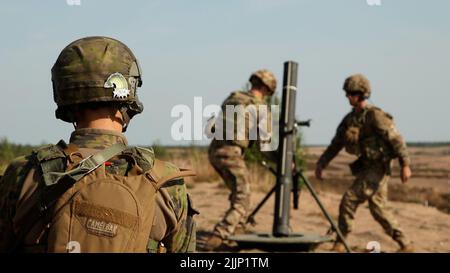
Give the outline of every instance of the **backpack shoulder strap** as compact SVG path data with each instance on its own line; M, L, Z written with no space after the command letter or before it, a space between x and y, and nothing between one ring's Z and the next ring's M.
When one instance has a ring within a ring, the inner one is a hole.
M134 158L135 162L143 171L143 172L147 171L153 167L154 163L154 158L155 158L153 149L136 146L134 147L129 147L122 153L128 155L129 155Z
M73 163L72 159L72 155L78 151L78 147L74 144L66 144L62 139L55 145L47 145L37 149L38 150L33 151L34 162L38 167L41 171L43 180L46 186L55 185L57 177L54 177L54 173L64 172L67 166L67 161Z
M197 174L193 171L188 169L180 169L176 168L175 170L169 166L170 163L161 160L155 159L154 166L147 172L151 178L156 184L157 190L167 182L175 179L179 179L185 177L195 176Z
M66 178L72 181L73 183L78 181L99 167L111 158L117 155L126 149L126 146L120 143L117 143L108 148L98 152L80 161L76 167L68 171L64 172L53 172L49 173L54 179L54 184L57 184L61 179Z

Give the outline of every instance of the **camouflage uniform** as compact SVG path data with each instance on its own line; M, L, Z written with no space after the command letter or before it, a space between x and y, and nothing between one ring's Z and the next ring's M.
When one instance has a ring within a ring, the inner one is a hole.
M104 107L116 113L120 112L122 131L124 133L133 115L143 112L143 104L138 100L137 89L142 85L141 72L137 59L128 47L120 41L106 37L87 37L74 41L62 50L52 69L53 97L58 107L55 113L57 118L70 123L76 123L80 118L76 114L82 114L84 109L94 111L100 107ZM4 176L0 181L0 251L6 251L16 242L27 244L18 231L22 226L16 220L21 212L28 211L22 208L33 205L30 196L43 180L43 165L39 165L42 151L47 152L45 158L53 159L52 148L55 153L59 151L55 146L48 146L39 149L33 154L14 160L7 169ZM164 184L156 196L156 209L147 247L149 253L164 249L169 252L190 252L195 251L196 234L193 216L196 212L192 208L183 179L173 179ZM128 153L128 159L113 157L105 168L108 173L127 176L132 167L138 166L144 171L155 168L162 177L179 172L178 168L168 162L162 162L161 168L156 168L153 150L135 147L128 147L122 153ZM70 141L78 147L93 150L103 150L117 143L128 144L125 136L117 131L84 128L73 131ZM37 244L41 246L41 251L46 251L46 240ZM61 163L56 171L63 171L68 167Z
M247 113L245 117L246 122L245 131L245 139L239 139L237 136L241 128L237 126L229 127L225 124L232 122L235 126L237 123L237 116L231 121L227 119L225 114L223 116L223 125L226 130L233 128L234 140L226 140L225 134L222 140L214 139L211 143L209 149L209 159L212 165L222 178L227 186L231 191L229 198L230 202L230 207L220 222L214 227L214 233L224 239L233 234L238 226L244 227L250 206L250 190L249 173L244 158L244 150L254 145L259 145L262 141L249 139L249 132L258 126L256 117L250 118L251 113ZM267 104L249 92L235 91L222 103L222 112L226 114L226 105L241 106L246 107L250 105L254 105L256 110L254 113L258 114L258 106ZM263 155L273 160L275 157L273 152L264 152ZM266 120L269 132L270 130L270 120Z
M271 120L258 120L259 116L259 111L258 106L267 104L250 92L234 91L225 100L222 105L222 112L220 118L222 130L220 139L214 138L210 145L208 153L210 162L215 169L220 175L231 192L229 197L230 203L230 207L227 211L222 219L214 228L214 235L224 239L233 234L240 224L244 228L250 204L250 190L249 173L244 158L244 150L254 145L258 145L265 142L259 140L259 135L256 135L256 140L251 140L252 132L258 132L258 122L266 122L268 132L271 133ZM273 73L265 69L257 71L250 76L249 81L253 87L262 85L266 87L271 96L275 92L277 82ZM249 111L244 113L245 126L238 126L238 117L234 115L232 119L227 119L227 105L242 107L250 110L249 105L254 111ZM274 158L274 152L265 152L264 155L270 159ZM228 135L233 136L231 140L228 139ZM211 241L211 245L216 244ZM270 112L267 118L270 118Z
M154 226L149 237L148 252L156 252L161 250L163 245L166 252L194 252L196 239L195 224L192 216L197 212L192 208L183 180L175 180L168 183L162 188L157 196L157 202ZM23 201L26 189L22 187L26 176L34 166L30 155L16 159L8 168L0 184L0 251L6 251L15 241L15 233L13 221L16 207ZM102 150L116 143L128 144L124 135L114 131L95 129L78 129L71 134L70 142L81 148L88 148ZM114 174L125 175L131 166L123 159L113 159L110 166L105 167L107 171ZM137 162L143 161L151 164L155 159L153 151L148 150L145 154L136 155ZM165 161L166 169L164 176L179 169L173 165ZM42 179L40 175L35 175L34 181L39 184ZM148 168L152 165L140 164L142 168Z
M360 158L350 165L353 174L356 178L352 185L343 196L339 209L339 227L345 236L351 232L353 219L358 206L368 200L370 211L375 220L380 223L386 233L403 247L409 244L409 241L392 216L386 209L388 187L387 183L391 174L391 162L393 158L398 158L401 166L409 165L410 161L405 142L395 126L392 117L377 107L368 105L359 112L354 110L344 117L337 130L336 134L331 143L316 164L323 169L339 152L343 147L348 152Z

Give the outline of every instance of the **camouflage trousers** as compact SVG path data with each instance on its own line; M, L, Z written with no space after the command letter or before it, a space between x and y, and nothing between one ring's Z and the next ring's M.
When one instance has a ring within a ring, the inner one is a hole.
M410 243L410 242L398 225L392 214L386 208L388 192L388 181L390 176L386 172L385 167L373 165L373 166L364 169L356 175L356 179L350 188L345 193L341 201L339 209L339 227L345 237L351 232L354 218L358 206L366 201L368 201L370 213L374 218L383 228L386 233L401 246L404 246Z
M231 192L229 196L230 206L221 221L214 227L214 233L225 239L230 235L234 234L237 226L245 226L245 223L250 205L250 186L248 172L242 153L242 149L238 146L233 146L223 146L219 148L212 148L209 152L209 159L212 165L220 175Z

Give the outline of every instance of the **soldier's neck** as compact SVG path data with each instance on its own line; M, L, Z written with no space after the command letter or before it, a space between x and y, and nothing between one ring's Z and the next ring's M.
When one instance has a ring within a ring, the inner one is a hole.
M113 131L122 132L122 124L123 120L121 112L119 110L108 108L100 108L95 110L91 109L85 109L77 115L76 129L81 129L85 128L98 129L109 130Z
M81 121L76 124L76 129L90 128L91 129L100 129L114 131L118 132L122 132L122 124L119 122L115 120L111 120L110 118L103 118L99 119L86 121Z

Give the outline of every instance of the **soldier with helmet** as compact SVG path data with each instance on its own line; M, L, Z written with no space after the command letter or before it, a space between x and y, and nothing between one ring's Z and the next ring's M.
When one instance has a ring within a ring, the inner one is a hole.
M315 172L317 178L322 181L322 173L332 159L344 148L348 153L358 156L357 160L349 166L355 178L353 184L345 193L340 203L338 224L341 231L345 237L351 232L354 218L358 206L368 200L371 214L389 236L400 245L399 251L406 252L413 251L413 245L398 225L390 212L386 210L388 186L388 181L391 175L391 162L397 157L401 168L400 177L403 183L407 182L411 176L410 161L405 142L396 128L392 116L379 108L368 104L367 100L371 93L370 83L366 77L360 74L349 76L345 81L343 88L349 103L353 108L351 112L347 114L339 125L331 143L318 160ZM338 238L333 248L337 252L345 251L343 243Z
M237 229L245 231L245 225L250 206L250 190L249 173L244 158L244 151L254 145L261 145L264 141L260 139L251 139L249 132L253 129L258 127L258 123L264 121L248 116L252 113L244 113L245 117L245 128L238 128L237 121L238 117L225 114L227 110L227 106L244 106L242 107L265 105L266 99L270 97L275 93L277 82L273 72L263 69L255 72L250 76L249 81L251 85L250 90L245 92L241 91L236 91L231 93L222 104L222 117L219 117L227 132L231 127L233 139L229 139L224 136L222 139L213 139L209 147L209 161L224 181L226 186L232 191L229 196L230 206L220 222L216 224L212 235L206 242L206 249L211 250L217 249L221 247L228 236L233 235ZM262 154L269 159L275 161L276 157L275 152L266 151ZM244 132L245 138L238 138L239 132ZM262 119L266 122L269 122L270 116L266 119ZM231 122L232 126L228 126Z
M69 174L68 166L79 157L86 153L86 159L99 158L95 156L118 145L124 148L112 158L104 157L100 168L105 177L118 176L125 185L129 185L124 194L134 188L138 189L133 195L132 202L147 194L141 190L157 191L154 203L146 202L145 197L138 207L141 212L148 206L154 218L148 217L148 229L141 233L144 239L138 242L141 247L133 250L140 252L195 252L195 225L193 217L196 212L192 207L183 178L175 175L181 171L171 163L157 160L152 149L128 146L126 138L124 134L132 118L143 111L143 104L138 100L137 89L142 86L142 73L136 58L130 49L120 41L105 37L86 37L73 42L63 49L52 68L52 78L54 99L57 105L56 117L66 122L72 123L75 128L67 145L63 140L56 145L49 145L36 149L32 154L14 160L9 166L0 182L0 252L8 251L43 252L56 251L51 249L48 242L55 236L60 236L69 230L61 230L49 235L49 230L57 229L47 217L57 212L56 208L41 205L38 212L33 214L37 198L43 202L51 198L60 198L47 193L55 194L54 188L63 187L57 178L57 174ZM118 249L108 247L123 232L142 228L142 222L130 213L135 210L120 207L115 209L98 205L87 199L72 209L79 223L84 223L79 231L95 242L108 242L99 246L81 246L81 252L85 249L114 252ZM137 188L138 184L127 184L130 178L138 175L152 177L147 180L142 177L142 188ZM62 196L67 194L84 180L80 180L65 192L58 192ZM158 190L159 184L151 182L164 178L166 183ZM107 199L112 197L104 193L99 198ZM119 203L124 200L116 199L109 203ZM26 220L36 218L36 223ZM88 216L87 223L82 221Z

